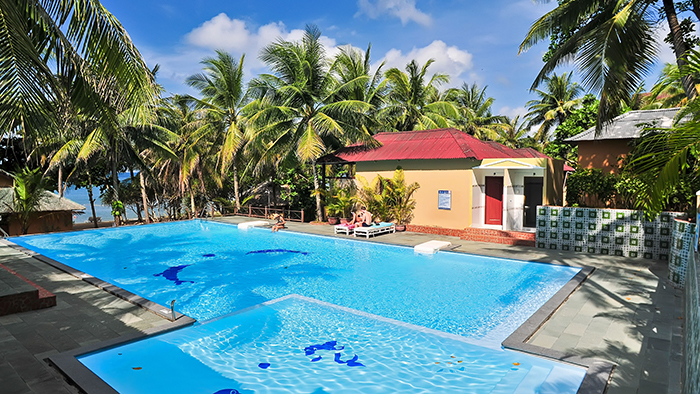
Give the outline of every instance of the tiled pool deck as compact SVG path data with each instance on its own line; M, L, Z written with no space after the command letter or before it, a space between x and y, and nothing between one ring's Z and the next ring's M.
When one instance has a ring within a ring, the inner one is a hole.
M527 343L573 355L609 361L616 365L607 394L680 393L683 312L681 291L675 289L666 281L667 265L663 263L595 255L564 253L532 248L465 241L457 238L414 233L383 234L368 241L399 244L412 246L433 239L444 240L460 245L455 251L576 266L593 266L597 269ZM88 345L172 323L160 317L0 243L0 262L57 295L57 307L0 317L0 392L5 393L77 393L77 389L67 383L61 375L45 361L47 357ZM333 227L288 223L289 230L332 236ZM250 219L235 217L220 220L237 224Z

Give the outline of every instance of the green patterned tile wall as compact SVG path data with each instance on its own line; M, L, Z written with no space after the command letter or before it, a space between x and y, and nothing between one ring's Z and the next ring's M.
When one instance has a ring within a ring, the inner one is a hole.
M695 224L679 220L673 220L672 243L669 264L669 275L668 279L683 288L685 284L689 261L692 253L694 253Z
M689 394L694 393L700 393L700 272L698 265L700 262L697 258L697 254L690 254L689 260L685 290L685 317L684 342L685 348L683 354L684 360L684 366L683 393Z
M681 213L664 212L652 221L647 221L641 211L605 209L538 206L536 242L538 248L554 249L567 251L651 259L668 261L671 251L673 219Z

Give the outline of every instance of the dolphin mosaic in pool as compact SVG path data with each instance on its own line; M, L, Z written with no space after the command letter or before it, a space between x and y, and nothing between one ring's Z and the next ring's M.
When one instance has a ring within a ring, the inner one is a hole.
M189 265L182 265L171 267L160 273L152 275L155 276L161 276L168 280L173 281L177 285L184 283L196 283L192 281L185 281L178 279L178 275L180 271L189 266Z
M234 389L223 389L213 393L216 394L240 394L240 392L238 390Z
M343 350L345 346L339 346L338 348L337 341L329 341L323 344L311 345L307 347L304 349L305 353L307 356L315 354L316 351L321 350Z
M293 253L297 254L308 255L308 252L297 251L293 250L283 249L268 249L264 250L259 250L247 252L246 255L251 254L259 254L278 253Z
M322 344L311 345L305 348L304 349L306 356L314 355L316 351L323 350L334 351L343 350L346 346L341 346L337 344L337 341L329 341ZM341 361L342 353L335 353L334 358L334 362L341 364L345 364L352 367L357 366L365 366L361 363L357 362L359 356L355 355L352 359L345 361ZM316 362L322 360L322 356L319 355L310 360L312 362Z
M358 358L357 354L356 356L355 354L353 358L346 361L342 361L340 357L341 357L341 353L335 353L334 361L337 363L341 364L345 364L348 366L352 367L356 366L360 366L364 367L365 366L361 363L357 362Z

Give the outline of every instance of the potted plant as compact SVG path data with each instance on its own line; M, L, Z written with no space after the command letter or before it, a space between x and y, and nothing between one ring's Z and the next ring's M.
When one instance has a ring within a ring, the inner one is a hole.
M339 216L342 215L342 206L341 208L337 202L336 203L328 204L326 207L326 214L328 221L329 225L337 225L340 221Z
M389 211L395 222L396 231L405 231L406 225L411 221L416 204L416 200L412 198L414 193L421 187L416 181L409 185L406 184L402 168L397 168L392 179L387 179L386 186L388 198L391 201Z

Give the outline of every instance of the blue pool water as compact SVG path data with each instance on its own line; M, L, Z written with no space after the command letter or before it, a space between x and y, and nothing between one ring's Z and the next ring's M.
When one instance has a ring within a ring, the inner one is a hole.
M208 394L255 393L417 393L528 393L551 394L576 393L585 373L584 369L557 363L520 353L480 347L466 342L463 338L297 297L288 297L262 306L138 342L81 357L80 361L118 391L122 393L204 393Z
M268 229L239 230L236 226L211 222L191 221L153 225L12 238L14 242L163 305L175 299L178 310L199 320L194 326L79 357L80 361L120 393L146 394L155 392L216 394L275 393L385 393L389 392L438 393L547 394L576 392L586 370L502 349L499 344L580 270L576 268L444 252L433 255L417 255L410 248L286 232L271 233Z
M182 222L11 238L13 242L163 305L175 299L176 310L200 320L206 320L291 294L296 294L392 319L466 337L482 345L498 348L501 342L579 271L575 268L446 252L426 256L414 253L410 248L286 232L271 233L269 229L238 230L234 225L200 221Z

